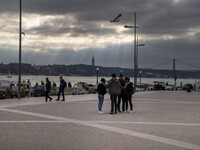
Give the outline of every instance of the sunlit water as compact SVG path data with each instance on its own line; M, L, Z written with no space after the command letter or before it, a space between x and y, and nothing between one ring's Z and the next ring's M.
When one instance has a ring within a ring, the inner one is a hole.
M97 81L97 77L95 76L91 77L73 76L63 76L63 79L67 82L71 82L72 86L73 85L78 82L85 82L93 84L96 84ZM38 83L40 84L42 80L43 81L45 82L45 78L47 77L49 78L51 82L55 82L58 86L59 84L59 76L22 76L22 78L21 80L27 81L29 78L33 86L36 84L34 83ZM170 84L174 84L174 79L158 78L141 78L141 82L144 83L153 84L153 81L162 81L166 83L167 81ZM194 84L196 79L177 79L177 85L180 85L181 81L182 83L183 84L190 83ZM7 78L7 76L5 75L0 75L0 80L4 80L13 81L17 82L18 80L18 76L14 75L13 78ZM107 81L108 80L112 77L104 77ZM100 80L102 77L100 77L98 78L100 82ZM133 82L133 78L131 78L132 83ZM138 81L139 83L139 79L138 77Z

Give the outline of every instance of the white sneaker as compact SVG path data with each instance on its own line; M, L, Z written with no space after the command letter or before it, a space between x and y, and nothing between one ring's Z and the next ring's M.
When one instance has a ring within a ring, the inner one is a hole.
M134 111L130 111L131 115L133 112Z
M97 112L101 115L105 113L101 111Z

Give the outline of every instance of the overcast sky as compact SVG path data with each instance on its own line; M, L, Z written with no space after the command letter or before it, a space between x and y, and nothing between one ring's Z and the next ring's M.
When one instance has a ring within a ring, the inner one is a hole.
M177 69L196 69L200 68L200 44L199 40L200 36L200 0L22 0L23 17L22 20L23 32L27 33L22 38L22 62L34 64L63 64L67 65L72 64L90 64L93 54L96 59L96 65L101 66L105 66L129 68L133 68L134 57L133 53L134 45L134 29L125 29L123 25L134 25L134 12L137 12L137 33L139 37L139 44L145 43L145 47L139 47L139 67L172 69L172 59L177 59ZM0 62L5 63L18 62L19 40L19 0L1 0L0 9ZM108 21L114 18L120 13L122 13L121 21L117 23L111 23ZM165 62L170 62L163 65L159 65Z

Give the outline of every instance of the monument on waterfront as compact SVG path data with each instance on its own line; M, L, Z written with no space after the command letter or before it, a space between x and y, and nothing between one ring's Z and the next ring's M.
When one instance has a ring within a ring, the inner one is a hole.
M92 61L91 65L94 66L95 66L95 59L93 55L92 60Z

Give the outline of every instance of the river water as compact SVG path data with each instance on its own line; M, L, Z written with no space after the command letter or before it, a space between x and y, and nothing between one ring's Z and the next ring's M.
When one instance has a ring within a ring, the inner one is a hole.
M84 82L94 84L96 84L97 81L97 77L95 76L91 77L75 76L63 76L63 79L67 82L71 82L72 86L73 85L78 82ZM51 82L55 82L58 86L59 84L59 76L22 76L22 81L27 81L29 78L33 86L36 84L34 83L38 83L40 84L42 80L43 81L45 82L45 78L47 77L49 78ZM174 84L174 79L164 78L141 78L141 82L144 83L153 84L153 81L161 81L166 83L167 81L170 84ZM183 84L189 83L194 84L196 79L177 79L177 87L182 81L182 85ZM0 75L0 80L5 80L17 82L18 80L18 76L15 75L11 76L14 78L6 78L8 77L4 75ZM108 80L111 78L109 77L104 77L107 81ZM102 77L100 77L98 78L100 82L100 80ZM131 78L132 83L133 82L133 78ZM139 79L138 77L138 81L139 83Z

